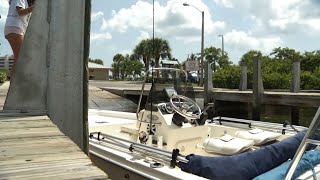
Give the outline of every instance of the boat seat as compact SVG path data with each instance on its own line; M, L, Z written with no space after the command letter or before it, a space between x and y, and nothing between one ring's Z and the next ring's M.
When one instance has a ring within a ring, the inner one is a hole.
M234 137L230 135L226 134L221 137L213 138L206 138L203 144L204 150L209 153L216 153L224 155L233 155L241 153L249 149L253 146L254 143L253 140L250 140Z
M279 133L272 132L266 131L259 129L251 129L253 130L245 131L239 131L235 132L235 137L244 139L251 140L253 141L255 146L262 145L275 140L281 136L281 134Z

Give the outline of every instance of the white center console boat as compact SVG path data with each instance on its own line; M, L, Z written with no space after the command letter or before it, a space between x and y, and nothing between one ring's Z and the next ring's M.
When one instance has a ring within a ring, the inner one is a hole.
M142 87L137 113L131 113L97 110L89 110L89 117L90 145L90 154L94 157L100 160L102 168L114 179L150 179L201 179L214 177L201 170L199 172L187 170L185 166L182 168L179 164L190 164L190 159L188 155L194 154L198 157L224 157L237 158L256 151L260 149L269 149L263 147L276 147L274 145L289 137L293 137L300 131L306 131L307 127L293 126L287 123L281 124L254 121L223 117L217 117L213 118L208 109L212 108L212 105L201 109L195 101L195 93L191 85L186 80L186 73L177 69L165 68L153 68L154 77L148 72ZM151 88L145 105L142 107L142 96L147 83L151 83ZM312 178L312 171L308 171L301 176L305 179ZM239 178L246 177L242 174L238 174ZM223 167L223 164L215 164L216 167L220 166ZM232 165L237 168L237 163ZM301 150L303 155L305 149ZM297 152L292 152L293 156ZM228 161L227 159L222 162Z

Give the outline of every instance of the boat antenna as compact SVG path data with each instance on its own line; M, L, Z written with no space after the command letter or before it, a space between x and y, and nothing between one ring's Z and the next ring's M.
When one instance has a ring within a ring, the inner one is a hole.
M153 72L155 64L154 57L155 59L155 51L154 44L155 46L154 42L155 38L154 35L155 37L154 24L154 0L153 1L153 29L152 34L153 32L152 39L152 52L151 69L152 83L151 88L154 87L154 72ZM150 91L151 108L151 112L150 115L151 115L150 119L149 134L150 135L154 135L153 130L152 124L153 118L153 91L154 90L150 89L151 93Z

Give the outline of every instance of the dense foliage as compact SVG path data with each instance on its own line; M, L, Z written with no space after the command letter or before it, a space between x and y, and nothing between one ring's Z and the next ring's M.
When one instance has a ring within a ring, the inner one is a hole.
M306 52L302 53L290 48L283 48L279 47L274 49L270 54L264 55L259 51L251 50L243 55L238 65L233 65L228 56L228 53L219 48L213 47L212 46L204 49L204 55L205 61L210 63L213 70L213 87L239 89L241 72L241 64L245 64L248 69L248 89L252 89L253 73L253 58L259 58L262 63L262 72L263 84L265 89L290 89L292 78L292 68L293 62L300 61L301 71L301 89L320 89L320 51ZM141 77L144 70L148 70L151 65L151 60L154 59L155 68L160 66L160 58L178 61L178 60L171 57L171 49L168 41L160 38L153 39L145 39L139 42L135 47L132 55L128 55L116 54L113 59L113 75L115 79L121 79L123 80L129 77ZM191 54L187 59L200 60L200 54ZM185 68L185 61L180 65ZM90 60L98 63L97 60Z
M217 48L210 46L212 47L206 48L204 50L204 54L206 61L207 61L213 65L211 66L214 72L215 71L221 69L222 69L231 65L232 63L233 62L229 61L228 53L226 52L222 52L222 50L221 48Z
M92 59L90 57L88 61L94 63L103 65L104 64L102 60L100 59Z
M112 69L113 67L113 73L114 79L119 79L123 80L128 78L135 79L141 77L144 70L148 70L151 65L151 60L154 59L154 67L160 67L160 59L165 59L175 61L179 61L176 59L171 57L171 49L168 41L164 39L160 38L155 38L153 39L146 39L142 40L137 44L133 50L133 54L129 55L129 54L124 55L120 54L116 54L113 58ZM177 65L176 68L180 68L180 65Z
M295 49L283 48L278 47L274 49L271 54L267 55L262 55L261 51L256 51L252 50L243 55L239 64L239 65L228 65L222 68L218 68L217 72L213 76L213 81L214 87L227 88L239 88L241 68L240 64L246 64L248 68L248 89L252 88L253 70L253 59L257 58L261 59L262 63L262 73L264 88L267 89L289 89L291 85L292 73L292 65L294 61L301 61L301 89L320 89L320 52L318 51L301 53L294 50Z
M164 59L165 58L171 59L171 49L168 41L164 39L160 38L156 38L152 39L145 39L139 42L136 46L133 51L133 55L138 59L142 60L144 62L146 70L148 70L151 64L150 64L151 59L155 59L155 67L159 67L160 65L160 58Z
M126 78L130 78L133 79L140 76L144 67L143 63L138 59L136 59L134 55L130 55L126 54L127 55L117 54L113 57L113 62L112 66L113 70L113 77L114 79L118 79L125 80Z
M4 83L7 79L7 70L0 70L0 83Z
M239 87L240 78L241 70L239 66L235 65L230 65L226 67L215 72L213 76L213 84L215 87L228 88L235 89Z

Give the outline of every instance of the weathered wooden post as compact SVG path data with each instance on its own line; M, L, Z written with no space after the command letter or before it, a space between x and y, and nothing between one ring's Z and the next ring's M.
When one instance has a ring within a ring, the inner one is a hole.
M292 80L291 87L290 91L296 93L298 93L300 90L300 73L301 75L300 64L301 60L296 60L293 62L292 69Z
M290 92L294 93L298 93L300 90L300 76L301 72L300 65L301 60L296 60L293 62L292 69L292 80L291 85ZM299 125L299 107L293 106L291 108L291 120L292 124Z
M254 61L253 64L253 105L252 116L253 120L260 120L261 107L262 101L264 99L262 99L264 91L262 78L261 67L261 62L260 57L259 55L255 55L253 61Z
M246 62L243 61L242 60L240 64L241 68L241 72L240 83L239 90L242 91L248 90L247 89L247 76L248 70Z
M206 107L210 102L212 98L212 93L213 95L212 91L213 87L212 80L212 74L211 63L207 61L206 63L205 61L205 72L204 81L205 79L204 84L204 91L205 95L204 100L204 107Z

